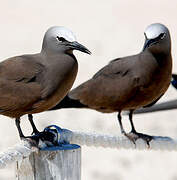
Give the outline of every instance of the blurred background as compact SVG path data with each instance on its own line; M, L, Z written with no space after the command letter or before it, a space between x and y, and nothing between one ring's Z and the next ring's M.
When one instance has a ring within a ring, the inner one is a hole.
M169 29L171 33L172 42L173 72L177 72L177 22L176 18L177 14L177 2L166 0L143 0L139 1L131 0L111 0L107 1L99 0L91 0L87 1L79 0L44 0L12 0L1 1L0 2L0 21L1 25L0 32L0 60L17 55L35 53L40 51L44 32L51 26L58 25L68 27L76 34L78 41L87 47L92 53L92 57L79 52L75 52L79 63L79 71L74 87L91 77L97 71L111 60L115 58L139 53L142 49L144 41L144 31L147 26L152 23L159 22L165 24ZM174 152L123 150L107 149L82 146L82 180L125 180L129 179L144 180L154 179L169 180L177 180L177 173L176 168L177 166L176 153ZM50 124L56 124L62 127L72 130L78 130L86 132L93 132L120 135L120 131L115 114L104 114L91 110L83 110L70 109L36 114L34 117L37 127L41 130L46 126ZM177 127L176 110L163 112L134 116L134 121L137 131L155 135L163 135L177 138ZM19 139L14 120L0 115L0 151L4 150L20 141ZM11 180L15 179L14 166L12 165L0 171L0 180ZM177 93L171 86L167 92L159 102L177 98ZM31 130L27 120L27 116L22 117L22 124L25 134L29 134ZM124 116L123 124L129 130L128 116Z

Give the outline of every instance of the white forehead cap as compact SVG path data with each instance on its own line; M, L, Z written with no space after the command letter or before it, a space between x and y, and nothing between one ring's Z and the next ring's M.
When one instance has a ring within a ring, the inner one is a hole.
M55 26L50 28L49 28L47 32L46 31L46 36L50 37L51 36L58 37L56 36L61 37L62 37L66 39L67 41L71 42L76 41L76 37L72 31L67 28L60 26Z
M152 39L156 38L162 33L168 33L168 31L167 27L162 24L158 23L154 23L156 24L152 24L148 26L145 30L145 34L147 38L148 39Z

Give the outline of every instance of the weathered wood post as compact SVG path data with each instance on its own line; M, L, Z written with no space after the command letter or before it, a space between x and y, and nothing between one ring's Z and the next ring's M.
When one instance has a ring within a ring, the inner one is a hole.
M44 150L37 152L32 153L29 157L25 157L21 160L19 160L16 164L16 180L80 180L81 178L81 147L77 145L72 145L72 148L67 150L63 150L55 148L56 149L48 150Z
M81 147L78 145L74 144L70 144L70 142L66 135L66 134L70 134L71 137L72 132L66 129L63 129L55 125L51 125L47 127L46 127L42 133L54 133L55 131L55 136L58 143L58 146L47 147L37 152L33 152L30 156L22 158L21 160L17 161L16 166L16 180L80 180L81 178Z

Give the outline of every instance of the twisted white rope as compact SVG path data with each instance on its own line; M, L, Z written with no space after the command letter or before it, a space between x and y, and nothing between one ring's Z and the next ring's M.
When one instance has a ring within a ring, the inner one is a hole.
M147 143L141 139L137 139L136 144L136 145L126 137L124 136L118 136L106 135L93 133L75 132L71 132L71 130L68 134L68 132L64 133L65 135L64 139L66 139L71 143L82 145L91 146L108 148L127 149L149 150L160 150L165 151L163 150L169 151L173 151L171 150L177 151L177 140L174 140L168 137L163 137L157 136L159 137L154 136L154 139L150 141L150 147L148 147Z
M14 147L9 148L5 151L0 153L0 167L1 169L7 166L7 165L19 160L24 157L27 157L28 156L33 152L38 150L39 149L35 147L30 145L31 144L26 141L22 141L22 142L13 146Z
M171 150L177 151L177 141L170 138L164 137L157 137L150 142L150 146L149 149L147 145L143 140L139 139L136 142L136 147L130 140L125 137L122 136L122 137L107 135L91 133L77 132L73 132L68 130L64 130L61 135L61 139L68 141L72 144L76 144L83 145L99 147L105 147L121 149L129 149L150 150L162 150L173 151ZM30 144L30 143L26 141L22 141L21 143L17 144L14 146L5 151L0 153L0 168L4 168L5 166L18 160L24 157L25 157L29 156L32 152L37 151L39 149L35 147Z

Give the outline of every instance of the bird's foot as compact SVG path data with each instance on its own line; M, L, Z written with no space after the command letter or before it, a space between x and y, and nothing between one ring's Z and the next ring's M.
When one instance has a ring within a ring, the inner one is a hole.
M36 128L36 130L33 130L31 134L32 135L36 135L40 133L40 130L39 132Z
M150 148L150 144L149 143L153 138L153 136L148 135L136 132L137 131L133 132L135 131L131 131L130 133L124 133L125 136L131 141L135 144L135 148L136 146L136 140L139 139L143 139L146 143L148 147L149 148Z
M43 143L48 147L55 146L59 145L58 144L58 133L55 129L45 130L44 128L44 131L40 132L40 139L42 142Z
M20 140L27 141L31 146L38 147L39 141L39 140L36 136L34 139L34 136L24 136L19 138L22 139Z
M78 145L70 144L69 140L64 136L68 133L70 133L72 132L66 129L63 129L55 125L51 125L47 127L41 132L38 132L37 134L30 136L20 136L21 138L22 139L27 141L33 145L39 148L40 149L44 150L45 149L57 149L55 148L62 149L72 149L78 147L76 148L80 147Z
M32 146L36 146L38 147L40 146L39 143L42 144L43 144L42 147L45 144L45 146L54 146L58 145L57 136L57 132L55 130L52 130L48 131L43 131L41 132L37 131L39 132L35 131L34 134L35 135L27 136L22 136L21 139L22 140L28 141Z

